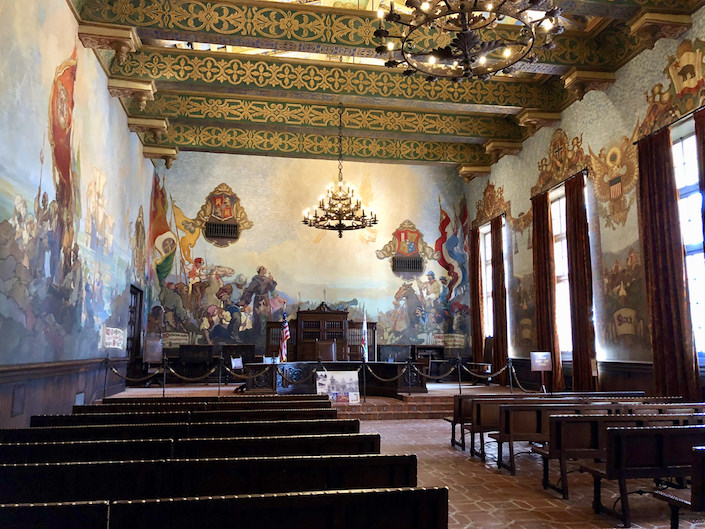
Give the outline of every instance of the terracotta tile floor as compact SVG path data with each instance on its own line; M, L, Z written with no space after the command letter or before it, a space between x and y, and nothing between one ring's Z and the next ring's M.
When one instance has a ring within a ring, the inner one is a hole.
M571 489L569 500L562 500L556 492L542 490L541 481L541 462L538 456L528 454L517 456L517 472L515 476L496 468L496 442L487 443L488 460L484 463L464 452L450 446L450 424L442 420L429 419L425 420L361 421L361 431L381 433L383 453L416 453L418 457L418 486L447 486L449 490L449 528L497 528L536 529L565 528L576 529L621 527L621 522L616 518L606 515L595 515L592 510L592 481L590 476L576 472L569 475ZM649 496L633 494L630 498L633 529L669 528L669 512L666 504ZM705 515L686 512L681 513L680 529L705 529ZM603 486L603 502L609 506L617 497L616 484L608 483ZM629 481L629 490L650 490L654 482L646 480ZM525 444L521 443L516 452L526 451ZM613 494L613 500L608 500L609 494Z

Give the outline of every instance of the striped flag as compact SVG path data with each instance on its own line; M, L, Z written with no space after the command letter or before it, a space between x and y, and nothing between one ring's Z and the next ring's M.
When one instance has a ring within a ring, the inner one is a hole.
M368 342L367 327L366 316L366 312L363 308L362 336L361 334L361 346L363 361L367 362L368 358Z
M279 357L280 362L287 362L287 341L290 337L290 331L287 319L287 315L285 309L282 318L282 322L281 335Z

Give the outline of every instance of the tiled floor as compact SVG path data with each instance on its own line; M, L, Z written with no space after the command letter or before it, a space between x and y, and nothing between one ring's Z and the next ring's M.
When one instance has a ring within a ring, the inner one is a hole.
M570 500L562 500L556 492L542 490L541 481L541 462L537 455L528 454L517 456L517 474L513 477L506 471L496 469L496 442L487 443L488 461L484 463L464 452L450 446L450 424L442 420L430 419L426 420L374 421L361 421L362 432L379 432L382 437L382 453L416 453L418 457L418 486L447 486L449 490L449 529L480 528L552 529L556 528L589 529L621 527L620 520L609 516L594 514L591 507L592 497L592 482L591 477L577 472L569 474ZM632 527L645 529L666 528L670 526L667 505L649 495L634 494L629 496L632 513ZM684 529L705 529L705 519L702 514L683 512L680 527ZM651 490L654 482L645 480L629 482L629 490ZM603 487L603 503L608 504L608 494L614 493L614 501L617 497L616 485L609 483ZM525 451L524 444L517 452Z

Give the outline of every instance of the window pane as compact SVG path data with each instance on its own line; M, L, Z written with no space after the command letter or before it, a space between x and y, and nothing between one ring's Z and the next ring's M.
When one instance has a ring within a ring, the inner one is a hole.
M560 351L572 351L571 309L570 304L570 298L569 285L568 281L561 281L556 283L556 320Z
M689 295L690 299L691 318L695 340L696 351L701 353L705 352L705 259L703 253L698 253L686 257L686 267L688 278Z
M703 235L701 211L702 198L700 193L694 193L684 198L679 200L679 213L682 236L684 245L688 246L702 244L703 240Z
M694 134L674 143L673 147L674 169L675 173L676 187L681 188L685 186L697 184L698 182L697 151L696 139Z

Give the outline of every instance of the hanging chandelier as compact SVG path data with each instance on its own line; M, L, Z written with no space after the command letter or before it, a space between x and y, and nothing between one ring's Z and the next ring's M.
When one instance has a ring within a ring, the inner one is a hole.
M491 1L474 0L406 0L405 5L412 10L411 15L404 15L395 10L393 0L388 11L379 10L380 23L373 35L381 42L375 49L378 54L388 56L385 65L390 68L404 67L404 76L410 76L418 72L431 82L443 77L455 82L473 78L486 80L498 72L509 74L513 72L517 63L523 61L530 63L537 62L534 52L537 39L542 38L542 47L549 49L555 47L553 36L563 33L564 27L560 21L561 9L554 6L552 0L498 0Z
M338 142L338 183L331 183L326 189L325 194L320 197L318 205L313 208L313 216L309 208L303 212L303 224L318 229L338 231L338 237L342 238L342 231L362 229L378 224L376 214L369 210L369 216L365 214L365 208L355 194L354 185L346 185L343 180L342 169L343 151L342 142L343 138L342 133L343 127L342 122L343 106L341 102L338 107L339 111Z

